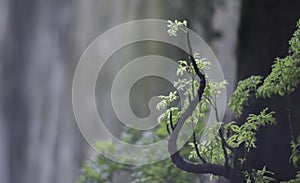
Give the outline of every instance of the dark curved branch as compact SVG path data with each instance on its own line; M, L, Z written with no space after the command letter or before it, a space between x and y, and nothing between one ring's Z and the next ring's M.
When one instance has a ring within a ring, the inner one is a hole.
M216 175L223 176L230 179L234 177L235 175L235 173L233 169L231 168L226 168L222 165L209 163L204 164L200 164L189 161L182 157L179 153L179 151L178 151L172 155L171 156L172 161L176 166L182 170L192 173L201 174L205 174L207 173Z
M171 131L168 123L166 119L165 125L167 130L167 131L170 136L171 132ZM167 109L170 110L170 108ZM171 128L172 128L172 127L171 126ZM173 132L173 129L172 130Z
M200 88L203 84L202 94L201 92L200 94L198 90L199 100L200 101L204 91L206 83L205 76L203 73L201 73L193 56L193 53L190 41L189 32L187 34L188 49L189 48L190 59L192 63L197 76L199 77L200 81ZM219 133L221 140L222 147L225 159L225 166L228 166L228 154L226 150L226 146L229 150L233 151L233 148L228 145L224 138L222 130L220 128ZM215 109L216 113L216 117L218 118L217 109Z
M173 121L172 115L172 111L170 109L170 124L172 131L174 131L174 127L173 123L172 119Z
M188 172L202 174L208 173L216 175L223 176L230 179L236 179L238 176L238 180L244 180L239 178L242 176L233 169L233 168L226 166L215 164L210 163L200 164L195 163L187 160L181 156L177 148L177 141L179 133L182 128L184 123L189 116L191 116L198 103L201 99L206 85L205 74L201 73L194 58L191 46L189 37L189 33L187 33L187 38L190 55L190 59L194 68L196 74L200 80L200 85L198 89L197 93L194 99L190 103L185 112L181 115L179 120L176 124L173 132L170 136L168 143L168 149L172 162L180 169L184 170Z
M166 128L169 135L171 134L171 132L169 128L169 126L166 121Z

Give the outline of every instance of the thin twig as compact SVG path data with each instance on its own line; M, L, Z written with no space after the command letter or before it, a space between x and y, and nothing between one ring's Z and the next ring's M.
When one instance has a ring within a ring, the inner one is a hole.
M172 119L173 119L172 116L172 112L170 108L170 124L172 131L174 131L174 127Z
M293 141L295 141L293 132L293 128L291 118L291 106L292 108L291 101L291 97L289 93L288 96L288 109L287 107L288 115L288 119L290 134L292 142Z
M222 130L220 127L219 131L219 135L221 139L221 142L224 155L225 161L225 166L228 167L229 166L228 163L228 155L227 151L225 147L226 142L223 135L224 135Z
M169 127L169 126L166 121L166 128L169 135L171 134Z
M199 150L197 141L196 140L195 128L194 126L193 117L191 122L193 126L192 129L193 127L193 142L196 153L198 157L203 163L207 163L207 162L201 155ZM189 94L189 103L191 103L191 97ZM194 83L192 83L192 88L194 88ZM194 95L194 92L192 92L193 94ZM194 97L196 96L192 96Z
M207 163L207 161L201 156L198 146L196 139L196 135L194 130L193 135L193 142L195 149L196 153L198 157L203 163Z

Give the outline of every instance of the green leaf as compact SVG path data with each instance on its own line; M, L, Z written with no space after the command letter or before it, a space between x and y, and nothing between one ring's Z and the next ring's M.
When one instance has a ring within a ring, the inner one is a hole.
M239 126L235 125L231 125L230 127L233 132L238 132L236 133L240 132L240 130Z

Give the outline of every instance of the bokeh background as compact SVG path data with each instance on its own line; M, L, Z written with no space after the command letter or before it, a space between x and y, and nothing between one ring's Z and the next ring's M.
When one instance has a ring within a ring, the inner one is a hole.
M0 7L0 115L0 183L75 183L80 174L80 168L85 160L94 154L92 150L83 139L76 124L72 109L72 79L76 65L82 53L93 40L99 35L112 27L128 21L150 18L157 19L185 19L189 21L190 28L202 36L211 47L218 58L224 72L225 78L229 83L227 90L229 97L232 92L238 80L243 79L253 74L259 74L265 76L270 72L270 67L275 57L284 57L288 50L288 41L295 29L296 22L300 17L300 0L294 0L190 0L84 0L0 0ZM278 179L287 179L292 177L296 171L289 162L289 130L285 120L287 115L285 105L288 101L284 98L275 97L271 100L250 101L253 107L247 108L248 113L259 111L263 106L268 106L277 112L278 125L270 128L261 130L259 134L258 148L249 155L249 168L260 168L266 163L269 170L274 171ZM292 94L293 120L296 135L300 133L300 91ZM232 117L229 111L225 117L225 121L230 121ZM143 94L138 96L143 99Z

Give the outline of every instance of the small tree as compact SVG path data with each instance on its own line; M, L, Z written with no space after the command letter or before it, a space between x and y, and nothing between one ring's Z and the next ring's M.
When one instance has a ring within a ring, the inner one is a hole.
M111 175L118 170L131 170L133 182L190 182L202 174L212 174L211 178L218 176L222 176L234 182L240 183L241 182L271 182L276 181L273 176L275 174L267 170L265 165L261 170L254 170L250 171L245 168L245 163L247 160L247 153L256 147L256 134L261 127L272 125L276 124L275 111L269 111L266 106L259 114L251 114L241 123L235 121L229 122L222 122L219 116L217 106L217 97L226 84L226 81L219 82L215 82L211 80L205 75L204 70L209 68L210 62L200 57L198 53L193 52L190 42L189 34L186 21L181 22L176 20L175 22L169 21L168 28L168 32L170 36L176 36L178 31L182 31L186 34L189 51L189 60L179 60L177 74L179 79L173 83L177 90L166 96L160 96L161 100L157 105L158 110L167 110L159 118L160 125L152 135L154 139L169 135L168 146L171 161L167 160L155 164L139 166L127 166L119 164L106 160L100 155L97 160L91 161L84 166L79 182L112 182ZM252 76L239 82L236 90L232 95L227 106L231 107L236 119L241 118L245 107L249 105L248 102L251 95L257 98L270 98L275 95L286 96L290 99L290 94L295 91L300 79L300 19L297 24L297 29L294 33L289 43L290 47L287 57L275 59L271 72L265 79L261 76ZM291 114L289 111L288 124L290 131L292 153L290 159L296 168L300 161L300 135L297 139L295 133L294 135L291 118ZM184 145L180 153L177 147L178 136L182 128L186 122L194 129L190 141ZM217 121L212 123L205 127L203 121L207 116L209 109L214 110ZM180 108L173 105L174 101L178 100L178 91L182 91L186 97L183 104ZM136 132L128 130L126 138L123 135L123 140L130 142L136 141L135 136ZM108 149L113 146L109 143L98 143L100 149ZM298 172L295 179L287 181L288 183L300 182L300 172ZM183 74L188 74L191 79L189 80L182 78ZM200 142L200 135L205 136L204 140ZM144 142L148 140L143 138L138 140ZM106 170L101 169L105 163ZM287 107L291 110L291 105Z

